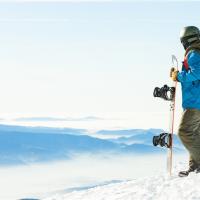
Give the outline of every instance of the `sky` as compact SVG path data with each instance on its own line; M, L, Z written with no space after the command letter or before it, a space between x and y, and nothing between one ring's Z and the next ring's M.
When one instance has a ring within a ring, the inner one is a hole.
M67 117L96 116L108 119L118 119L119 126L127 127L147 128L168 126L168 113L169 107L168 103L154 98L152 94L154 87L170 84L169 73L171 66L171 55L175 54L181 63L184 52L180 43L179 34L182 27L189 25L200 26L199 17L199 10L200 2L178 2L140 1L126 2L122 1L86 2L82 1L58 2L0 2L0 89L1 93L0 106L0 118L29 117L40 116L53 117ZM181 98L179 85L177 103L177 120L180 116L181 110Z

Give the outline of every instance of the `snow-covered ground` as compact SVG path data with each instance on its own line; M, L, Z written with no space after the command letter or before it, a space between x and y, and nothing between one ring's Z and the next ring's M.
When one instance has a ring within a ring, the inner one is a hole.
M183 178L178 178L177 174L180 169L184 169L184 167L187 167L186 164L179 163L174 169L172 178L165 174L159 174L146 178L140 178L135 180L122 182L120 183L115 183L102 186L99 186L85 190L71 192L63 194L56 194L51 197L43 199L46 200L199 200L200 198L200 174L192 173L187 177Z
M158 155L122 157L106 157L104 155L93 157L85 155L86 156L80 156L71 160L52 163L39 164L20 166L4 167L0 167L0 200L34 199L57 200L72 200L76 199L87 200L96 200L101 199L108 200L117 199L121 193L121 195L129 196L133 199L140 199L142 194L156 194L160 192L159 187L163 186L164 187L170 182L165 173L166 171L166 157L164 154ZM177 179L176 175L179 169L184 169L188 158L186 154L183 155L175 154L173 166L177 166L174 170L172 182ZM176 163L184 163L178 165ZM137 192L135 195L133 191ZM198 181L200 182L200 177Z

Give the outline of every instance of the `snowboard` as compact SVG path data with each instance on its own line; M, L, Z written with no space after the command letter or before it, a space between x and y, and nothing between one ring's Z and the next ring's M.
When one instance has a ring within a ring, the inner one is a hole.
M174 127L175 111L176 96L177 84L177 80L175 83L173 80L172 87L176 88L175 89L175 92L173 98L170 102L170 112L169 129L169 148L167 148L167 170L170 176L172 175L172 169L173 153L173 143ZM178 61L175 55L172 55L172 66L178 70Z

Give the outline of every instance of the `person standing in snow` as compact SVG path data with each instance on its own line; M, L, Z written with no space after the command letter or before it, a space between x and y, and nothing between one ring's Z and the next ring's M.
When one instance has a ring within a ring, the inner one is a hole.
M173 81L177 81L181 83L182 93L182 102L183 112L181 120L178 131L178 135L183 144L188 151L190 156L189 161L189 170L179 172L180 177L188 176L189 172L200 172L200 31L197 27L193 26L188 26L183 28L180 34L180 39L183 46L185 50L185 56L181 72L177 71L173 67L170 72L170 75Z

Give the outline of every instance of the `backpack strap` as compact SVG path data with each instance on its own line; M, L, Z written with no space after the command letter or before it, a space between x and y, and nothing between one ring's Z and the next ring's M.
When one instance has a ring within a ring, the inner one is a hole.
M184 57L183 66L187 72L189 70L189 66L187 58L187 56Z

